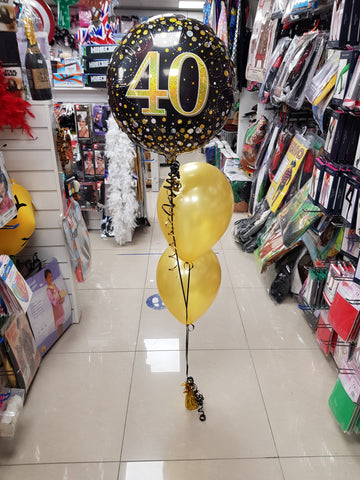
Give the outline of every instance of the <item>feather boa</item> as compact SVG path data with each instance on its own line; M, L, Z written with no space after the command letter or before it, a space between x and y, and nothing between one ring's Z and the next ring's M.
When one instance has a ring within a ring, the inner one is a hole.
M136 197L136 186L133 179L134 157L135 153L134 146L125 133L120 130L114 118L110 116L108 122L108 131L106 135L106 155L109 160L108 175L109 187L107 201L108 206L112 219L114 236L117 242L121 245L132 241L132 235L136 225L137 214L139 206Z
M30 103L27 102L21 97L19 92L11 92L7 90L7 84L3 70L0 63L0 102L1 106L0 113L0 130L3 130L3 127L10 126L12 131L16 128L20 128L33 138L31 131L31 128L27 122L26 115L34 117L30 110Z

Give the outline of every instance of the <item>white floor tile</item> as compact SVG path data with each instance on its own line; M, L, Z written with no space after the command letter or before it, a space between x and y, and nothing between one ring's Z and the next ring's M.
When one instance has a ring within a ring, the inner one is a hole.
M131 351L135 350L144 289L125 289L93 290L79 290L79 296L82 312L80 323L72 325L70 330L62 336L52 350L57 353L74 352L95 352L118 351Z
M359 477L360 471L360 456L354 457L316 457L294 458L285 458L281 459L281 463L285 480L318 480L322 479L331 480L352 480Z
M190 334L190 349L247 349L248 347L244 331L234 295L233 289L220 287L219 292L213 304L205 314L193 324L195 328ZM149 289L145 291L144 305L142 311L137 350L173 350L185 348L185 335L186 327L178 321L166 309L160 310L151 308L146 304L146 300L158 291Z
M328 406L328 400L336 381L337 375L332 361L328 360L319 349L313 350L256 350L252 352L256 369L267 410L275 441L280 457L289 456L317 456L360 455L359 439L344 434L336 422Z
M56 354L49 352L41 365L27 400L13 439L0 439L0 464L12 464L74 462L92 462L119 461L124 427L133 359L134 353L102 353Z
M80 289L139 288L144 288L144 281L147 269L148 257L148 251L144 250L137 252L125 252L101 251L92 257L91 269L88 276L85 281L78 285Z
M224 248L223 252L228 269L231 281L234 287L244 287L248 288L253 287L262 287L264 283L256 264L254 255L245 253L240 250L225 250Z
M117 480L118 476L119 464L114 462L107 463L80 463L32 465L10 466L2 466L0 472L4 480L17 480L21 479L28 480Z
M304 348L318 348L316 343L314 334L306 321L303 313L298 309L294 300L290 298L285 300L282 304L276 305L270 298L264 288L236 288L235 291L236 298L246 333L250 348L258 349L279 348L291 349Z
M120 470L119 480L182 480L186 479L213 480L227 479L236 480L258 480L262 479L273 480L283 480L280 466L277 459L237 459L235 460L209 460L187 461L133 462L127 462L121 463Z
M197 411L190 411L185 409L182 383L185 377L184 360L184 352L176 351L137 353L121 461L203 459L273 457L276 453L265 410L250 356L248 351L217 351L192 351L190 355L190 372L205 398L206 422L199 422Z

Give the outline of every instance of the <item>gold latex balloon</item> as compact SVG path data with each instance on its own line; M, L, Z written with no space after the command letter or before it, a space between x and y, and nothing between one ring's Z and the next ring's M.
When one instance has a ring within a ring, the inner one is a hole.
M12 179L10 179L11 190L17 207L17 216L7 223L0 231L0 254L15 255L19 253L24 248L28 242L35 229L35 221L34 210L30 193L22 186Z
M180 166L180 179L181 187L174 200L174 211L173 224L177 250L180 257L186 261L193 261L210 250L226 231L232 216L234 202L232 189L228 180L220 170L210 164L199 162L192 162ZM168 204L168 191L165 187L166 180L159 191L157 209L160 226L169 244L172 245L171 224L161 205ZM166 211L170 211L170 207L165 207Z
M188 317L186 320L186 308L176 258L172 250L169 246L162 255L159 261L157 269L157 285L160 296L167 308L177 320L184 324L191 324L204 314L211 305L216 297L221 281L221 270L219 262L214 252L210 250L196 260L191 265L179 258L180 269L185 295L189 292L188 297Z

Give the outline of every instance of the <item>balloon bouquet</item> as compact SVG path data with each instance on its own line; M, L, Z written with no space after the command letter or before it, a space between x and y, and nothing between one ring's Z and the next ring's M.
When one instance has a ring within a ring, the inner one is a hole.
M165 156L170 167L170 172L159 192L157 210L161 229L169 245L161 257L157 269L157 284L160 296L168 310L182 323L186 325L186 408L199 410L201 421L206 419L203 409L203 397L199 392L192 378L188 374L188 357L189 327L206 312L216 297L221 282L221 270L217 257L211 249L224 233L230 221L233 209L233 195L231 187L225 176L215 167L206 163L196 162L180 165L176 158L178 154L195 150L203 146L221 130L226 121L233 103L233 69L225 45L210 28L196 20L177 15L156 16L135 27L126 35L111 58L107 74L109 105L119 126L136 144Z

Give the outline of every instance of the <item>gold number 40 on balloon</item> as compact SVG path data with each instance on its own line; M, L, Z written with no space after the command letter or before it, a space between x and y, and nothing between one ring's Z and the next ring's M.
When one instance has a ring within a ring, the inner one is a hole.
M206 65L202 59L196 54L189 52L183 53L177 56L173 61L169 69L168 90L159 90L160 63L160 53L156 51L149 51L137 71L129 86L125 96L129 98L138 98L140 97L148 99L148 108L142 108L142 114L147 115L166 115L166 108L159 108L159 99L168 99L176 110L182 115L191 117L200 114L207 102L209 91L209 77ZM198 89L196 103L194 107L191 111L186 111L182 108L180 100L180 84L182 68L185 61L191 58L195 60L198 68ZM148 89L138 89L137 87L148 67L149 69L149 80Z

